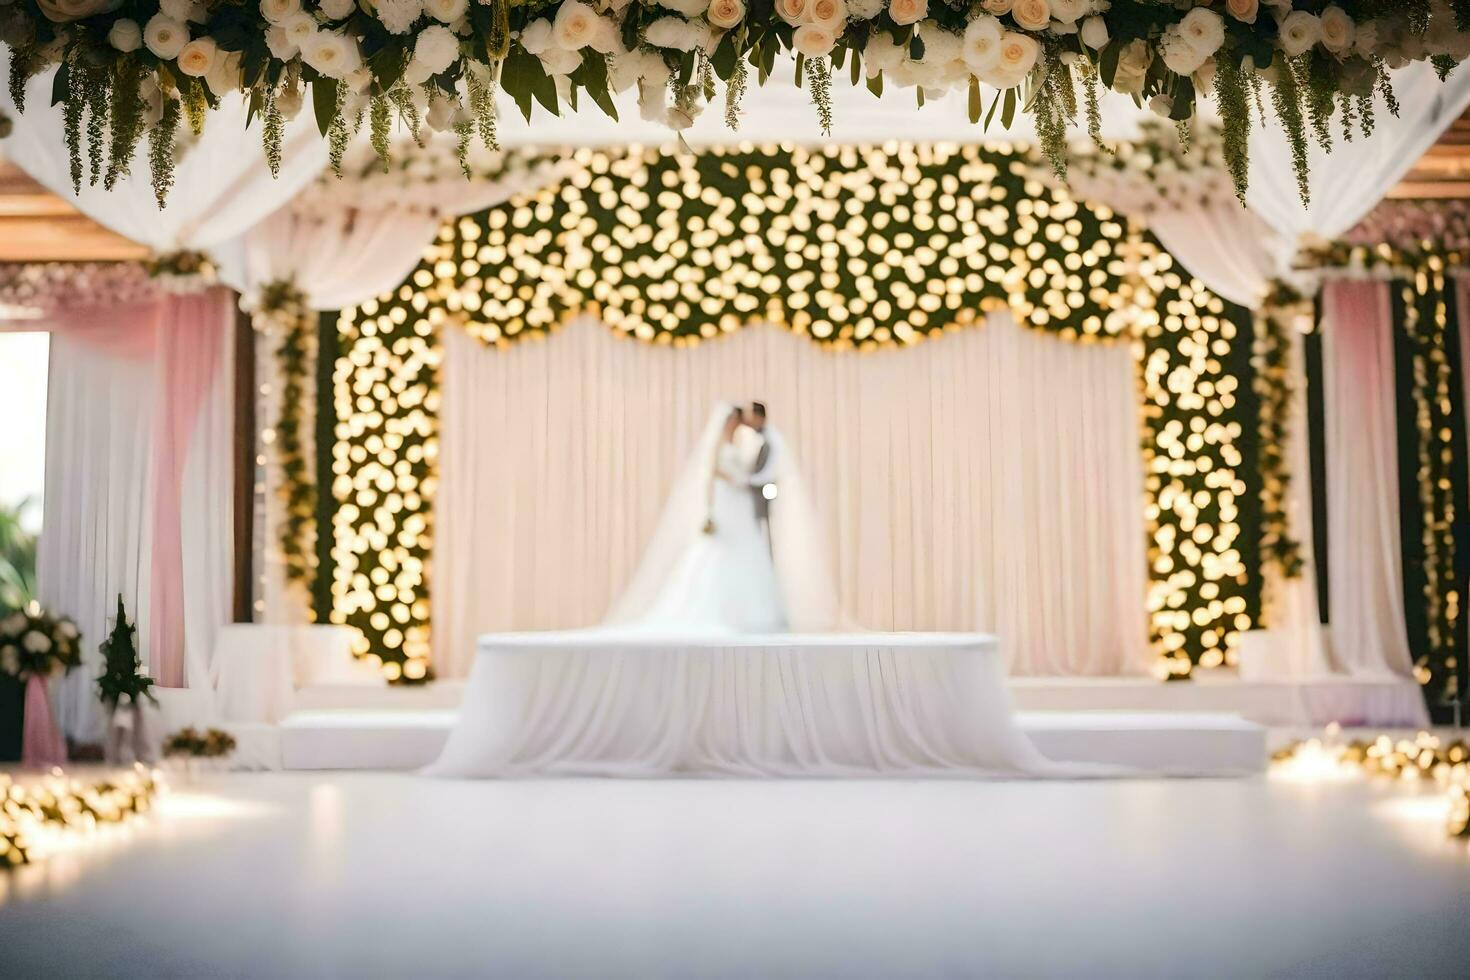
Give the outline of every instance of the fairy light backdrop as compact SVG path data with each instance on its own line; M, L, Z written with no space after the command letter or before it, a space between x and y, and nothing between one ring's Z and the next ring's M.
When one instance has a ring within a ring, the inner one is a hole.
M1208 292L1152 241L1104 208L1087 206L1037 181L1034 156L1005 147L890 144L823 148L746 147L677 154L642 149L576 152L574 174L560 184L483 213L446 223L421 265L399 289L337 316L331 390L319 405L335 419L330 461L330 621L357 626L365 636L360 653L380 659L387 678L413 682L429 676L428 643L440 336L447 329L465 329L489 345L506 346L546 332L580 313L593 312L632 342L690 345L755 322L775 322L825 345L856 350L920 342L930 331L964 328L990 310L1009 305L1021 323L1075 342L1131 343L1139 356L1141 459L1146 471L1152 588L1140 601L1165 673L1229 663L1237 635L1254 624L1259 603L1253 499L1251 329L1246 313Z

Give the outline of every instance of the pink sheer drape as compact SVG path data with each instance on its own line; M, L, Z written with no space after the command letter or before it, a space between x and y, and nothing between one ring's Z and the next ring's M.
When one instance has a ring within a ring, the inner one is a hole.
M1334 281L1324 288L1322 324L1328 472L1329 566L1333 591L1331 632L1334 659L1346 672L1361 676L1411 676L1412 664L1405 622L1399 513L1393 329L1388 284L1380 281Z
M39 319L25 321L26 329L43 329L85 343L118 358L152 363L155 400L151 449L152 495L149 505L153 534L149 551L151 641L148 656L149 672L161 687L186 687L184 648L184 589L181 491L190 442L207 395L220 382L221 349L233 324L233 293L220 287L194 293L167 294L106 305L55 305Z

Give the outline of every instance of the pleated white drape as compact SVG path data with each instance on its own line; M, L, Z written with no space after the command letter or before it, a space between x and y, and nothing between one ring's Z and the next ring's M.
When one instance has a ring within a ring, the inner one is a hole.
M208 373L190 433L174 433L159 421L160 404L171 363L166 354L110 347L86 335L57 331L52 334L48 391L44 520L38 555L38 594L44 607L74 618L83 634L83 665L54 687L59 722L70 737L95 742L103 737L103 719L94 688L102 659L96 648L108 633L120 593L138 625L138 647L149 673L158 678L159 623L154 622L154 610L165 609L181 616L182 665L176 683L204 692L217 629L230 619L232 560L232 345L220 342L212 351L213 365L190 365ZM176 539L182 565L177 583L156 582L161 567L154 549L159 440L176 436L185 441L173 450L181 456ZM182 589L177 598L159 605L156 588Z
M82 665L53 687L58 722L69 736L90 741L101 740L102 720L95 693L95 678L100 672L101 656L96 647L106 635L118 595L123 594L138 625L139 650L150 650L152 495L153 462L149 453L154 423L153 369L150 362L118 357L76 338L53 333L50 352L44 521L38 556L38 593L43 606L73 617L83 635Z
M1325 286L1322 317L1329 536L1329 568L1332 587L1332 646L1335 663L1350 674L1410 676L1412 668L1405 621L1399 512L1394 356L1390 299L1386 282L1338 281Z
M595 321L580 321L544 340L494 350L452 328L445 334L439 480L434 533L434 657L441 676L464 676L473 657L475 636L490 631L568 628L596 623L627 580L657 519L669 484L714 401L763 399L798 460L824 522L844 605L867 628L890 630L981 630L998 634L1017 673L1101 675L1142 672L1147 664L1143 498L1134 358L1128 346L1085 346L1023 330L1007 314L907 349L864 354L829 351L775 327L751 327L690 350L628 342Z

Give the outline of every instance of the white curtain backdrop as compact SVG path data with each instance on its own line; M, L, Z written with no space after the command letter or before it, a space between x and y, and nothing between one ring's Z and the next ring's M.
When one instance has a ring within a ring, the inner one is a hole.
M598 622L632 571L659 514L668 485L715 400L763 400L799 462L825 523L843 605L867 628L887 630L980 630L996 633L1019 673L1108 675L1146 671L1144 518L1135 369L1129 346L1084 346L1023 330L1006 314L905 350L834 353L778 328L752 327L687 350L630 342L594 321L579 321L543 341L525 340L506 351L487 347L453 328L445 334L439 483L434 530L434 657L441 676L464 676L473 657L476 636L484 632L585 626Z
M1332 584L1332 652L1337 665L1352 675L1410 677L1412 666L1405 622L1400 536L1393 340L1388 285L1382 282L1337 281L1326 284L1322 320L1327 463L1330 580Z
M46 439L45 523L38 547L38 593L42 605L75 620L82 634L82 665L52 687L59 725L68 736L87 741L101 741L104 723L94 691L102 660L97 646L106 635L120 592L137 622L139 650L150 649L151 495L152 461L148 452L154 429L153 364L116 356L76 338L54 333L51 340Z
M58 331L52 334L48 391L44 520L38 555L38 597L44 606L75 619L83 635L83 664L54 688L59 723L71 738L94 742L103 738L103 720L94 689L101 662L97 647L109 631L120 592L138 625L138 647L149 673L159 676L150 656L159 638L152 622L155 565L153 523L161 374L169 362L97 344L86 337ZM218 344L213 382L208 385L185 451L179 501L179 545L183 563L181 608L183 640L183 685L205 692L217 629L230 619L233 538L232 521L232 344Z

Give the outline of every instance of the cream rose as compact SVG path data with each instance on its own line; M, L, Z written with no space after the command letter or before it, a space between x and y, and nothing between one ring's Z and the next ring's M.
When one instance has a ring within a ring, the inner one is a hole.
M578 0L568 0L562 4L553 22L552 36L555 43L563 49L575 51L587 46L591 41L597 29L597 16L591 8Z
M438 74L451 66L459 56L459 40L446 26L433 25L420 32L415 42L413 60L430 76ZM582 6L574 1L563 6Z
M746 11L742 0L711 0L706 12L706 19L714 26L723 29L732 29L744 18Z
M692 51L699 46L702 40L702 32L691 23L679 17L665 17L657 19L645 29L645 38L647 43L655 47L684 51Z
M889 0L888 9L890 18L899 26L904 26L916 23L924 18L928 11L928 0Z
M775 11L787 24L797 25L805 21L807 14L807 0L775 0Z
M993 15L999 16L1011 12L1014 4L1014 0L982 0L981 6L984 11Z
M1245 23L1251 24L1255 23L1259 9L1259 0L1225 0L1225 10L1236 20Z
M1053 18L1065 24L1072 24L1079 20L1090 11L1092 5L1090 0L1050 0L1051 12Z
M834 33L846 23L847 15L847 6L845 0L811 0L808 7L808 17L810 22L830 28Z
M122 0L38 0L38 5L43 15L49 20L55 23L64 23L94 16L115 10L122 6Z
M468 13L468 0L424 0L424 10L431 17L444 24L453 24Z
M290 17L279 25L289 40L298 46L318 29L316 19L306 12L301 12Z
M1200 67L1208 56L1194 47L1187 38L1175 26L1165 32L1160 45L1160 54L1169 70L1181 76L1191 75Z
M355 0L320 0L319 7L322 14L329 20L341 20L351 15L357 8Z
M208 74L214 63L217 49L214 40L207 38L199 38L186 43L177 56L176 62L180 72L190 77L201 78Z
M144 28L143 39L148 50L161 59L170 60L177 56L189 41L189 34L185 25L157 13L148 21Z
M324 76L339 79L362 66L361 54L354 40L341 33L329 31L321 31L308 38L301 46L301 56L304 62Z
M1015 0L1011 12L1013 18L1018 27L1033 31L1039 31L1045 28L1051 21L1051 8L1049 0Z
M1033 68L1040 54L1040 44L1028 35L1007 30L1002 37L997 67L1007 75L1024 76Z
M1195 7L1181 21L1178 26L1179 35L1203 58L1212 56L1224 42L1224 22L1217 13L1204 7Z
M836 37L831 29L821 24L808 23L797 27L793 37L793 46L795 50L808 57L822 57L828 55L835 45Z
M259 8L263 17L271 24L280 24L293 15L302 11L301 0L260 0Z
M1356 26L1354 22L1340 6L1332 5L1324 9L1320 17L1322 43L1331 52L1339 54L1345 53L1353 47L1356 34Z
M136 50L142 45L142 29L136 21L124 17L114 22L108 33L108 43L117 50L123 52L131 52Z

